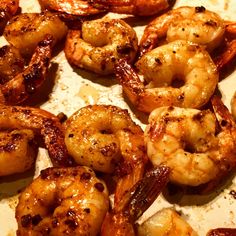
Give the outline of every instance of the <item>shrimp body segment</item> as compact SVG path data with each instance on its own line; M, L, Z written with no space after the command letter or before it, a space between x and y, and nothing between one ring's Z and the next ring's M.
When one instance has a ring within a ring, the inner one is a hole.
M100 74L112 74L113 72L114 63L119 59L125 57L129 62L133 61L136 55L138 48L138 42L136 34L132 27L130 26L122 20L118 19L111 19L107 17L101 19L90 21L85 21L82 25L82 31L72 30L68 33L66 41L65 50L65 54L67 58L70 63L77 66L94 72Z
M189 224L185 221L173 210L169 208L164 208L153 215L140 225L138 227L138 236L157 236L155 235L162 236L197 236L196 232L195 232Z
M141 16L148 16L157 14L167 9L172 6L175 1L176 0L148 0L150 1L142 0L89 0L94 4L98 4L99 7L103 6L108 8L108 11L117 13L128 14L136 15Z
M68 156L68 155L64 140L64 130L62 126L57 117L50 113L44 110L37 108L26 107L14 106L8 106L0 105L0 127L3 129L28 129L32 130L35 134L39 134L43 137L45 145L48 150L50 158L51 158L52 162L55 166L68 166L73 164L72 160Z
M46 74L48 70L49 64L51 58L52 50L53 39L50 35L46 35L44 39L39 42L38 46L37 46L28 66L20 73L15 76L16 77L11 78L16 72L13 67L9 69L11 62L18 62L17 58L9 61L10 65L1 66L5 68L5 73L9 72L9 79L10 80L0 85L0 102L3 104L14 105L19 104L23 102L40 88L46 78Z
M156 47L162 38L166 38L167 42L171 42L180 39L190 41L201 45L205 45L209 51L217 47L221 42L224 36L225 30L225 26L224 22L218 14L211 11L207 10L203 7L194 7L184 6L172 10L158 17L151 22L145 29L140 44L140 50L142 55Z
M118 180L116 190L115 202L142 177L147 159L145 151L143 136L143 132L141 128L133 122L127 111L115 106L101 105L91 105L81 109L72 115L65 123L66 127L65 142L69 153L75 160L78 164L88 166L98 171L101 171L107 173L117 172Z
M125 60L122 60L117 63L115 68L116 76L122 86L125 93L138 110L149 112L158 107L171 105L181 107L199 108L208 102L214 91L218 82L218 77L219 77L217 69L209 54L200 46L187 41L178 40L165 45L161 46L145 54L136 64L139 71L144 77L146 84L145 86L138 75Z
M2 32L7 22L10 18L16 14L19 7L19 0L1 0L0 5L0 32Z
M32 130L15 130L11 131L6 131L0 132L0 176L3 176L23 172L31 168L34 161L36 157L36 152L34 148L33 142L34 134Z
M102 222L109 206L108 192L104 183L95 177L95 173L90 169L86 167L72 167L68 168L49 168L42 171L39 177L34 180L21 194L19 200L16 210L16 217L18 224L17 236L51 235L53 236L62 235L88 235L95 236L99 233Z
M5 29L3 34L7 41L14 46L19 49L21 54L29 57L32 55L38 43L44 39L46 35L52 35L54 40L53 45L57 42L64 38L67 32L67 27L63 21L61 21L57 14L49 12L43 12L39 13L23 13L16 16L11 19Z
M145 142L147 146L147 150L148 156L154 165L168 165L172 170L170 180L175 183L184 185L197 186L218 179L224 175L235 166L236 160L236 142L235 138L236 132L236 127L229 112L218 98L214 98L212 102L215 110L215 114L208 110L201 111L196 109L185 109L171 106L158 108L151 113L149 119L149 124L145 131ZM217 126L215 116L221 127L221 131L217 133L216 128Z
M234 118L236 121L236 92L235 92L231 100L231 111Z

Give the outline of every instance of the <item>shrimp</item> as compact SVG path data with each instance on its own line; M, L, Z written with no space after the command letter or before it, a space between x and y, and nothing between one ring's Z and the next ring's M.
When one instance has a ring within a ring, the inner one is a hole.
M155 235L162 236L197 236L196 232L194 231L190 225L179 216L175 211L170 208L164 208L156 213L145 221L140 225L138 227L138 236L157 236Z
M34 162L36 157L36 153L33 142L34 134L32 130L15 130L11 131L0 132L0 176L11 175L11 174L20 173L25 171L31 168Z
M136 64L136 65L142 75L143 73L147 86L142 82L138 75L125 60L121 60L116 64L115 69L116 78L122 86L125 93L138 110L149 113L156 108L162 106L176 106L183 107L198 108L206 104L214 92L218 82L219 75L216 66L207 52L200 46L187 41L178 40L165 45L161 46L145 54Z
M70 15L81 16L85 16L99 14L97 13L105 12L103 11L107 9L105 7L100 6L100 9L94 7L86 0L39 0L41 5L45 8L51 10L56 11Z
M95 173L90 169L86 167L79 167L61 168L49 168L42 170L40 176L33 181L21 194L19 198L19 202L16 208L16 217L18 225L17 236L37 235L87 235L96 236L100 230L101 224L109 206L108 192L105 184L95 176Z
M25 64L25 60L24 59L21 55L18 49L11 45L6 45L0 48L0 84L3 84L14 78L16 75L22 72Z
M19 49L21 54L28 57L32 55L38 43L44 39L46 35L50 34L54 38L53 45L54 45L59 41L65 37L67 32L67 27L63 21L61 21L57 14L52 13L48 12L43 12L39 13L23 13L16 16L11 19L5 29L3 34L7 41L18 49Z
M128 190L142 177L147 159L145 149L143 142L143 132L141 128L133 122L127 111L115 106L103 105L89 105L74 113L65 123L66 130L65 137L65 142L69 153L79 165L87 165L95 170L107 173L112 173L115 171L118 176L118 180L115 197L115 203L119 201L125 193Z
M169 180L177 184L193 186L198 186L206 183L211 184L216 182L228 173L236 164L236 125L232 118L231 114L218 97L213 97L211 102L214 110L215 115L209 110L186 109L170 106L162 107L158 108L151 113L149 119L149 124L146 128L145 133L145 142L147 146L147 153L153 165L166 165L170 167L172 171ZM220 127L219 133L217 128L216 118Z
M236 229L230 228L219 228L211 230L207 233L207 236L235 236L236 234Z
M219 15L211 11L207 10L203 7L196 7L184 6L172 10L160 16L155 19L145 28L144 33L141 39L140 46L140 50L141 56L147 52L155 48L158 44L161 38L166 38L167 42L171 42L179 39L186 40L199 44L204 45L211 50L219 45L223 38L225 31L225 26L223 21Z
M113 73L114 63L120 58L126 58L131 63L135 59L136 53L138 49L138 42L135 30L122 20L118 19L111 19L107 17L91 21L85 21L82 26L82 31L72 30L68 33L65 46L65 54L68 61L72 64L85 69L90 70L99 74L105 75Z
M51 158L52 162L55 166L68 166L73 164L72 159L68 155L64 140L64 130L62 126L57 117L50 113L42 109L29 107L11 106L0 105L0 125L1 129L28 129L32 130L35 134L39 134L43 137L45 145L48 150L50 158Z
M103 222L101 230L101 236L108 236L112 235L121 236L135 236L136 230L134 226L135 221L143 214L154 201L160 193L167 183L169 179L170 169L164 166L160 166L155 168L148 172L146 172L145 176L134 185L121 200L111 211L107 213Z
M234 118L236 121L236 92L235 92L231 100L231 111Z
M120 13L137 15L140 16L148 16L152 15L159 14L163 11L168 9L169 8L174 4L175 0L148 0L150 1L142 0L90 0L90 2L99 8L103 7L107 7L110 12Z
M53 40L50 35L46 35L44 40L39 43L33 55L29 64L26 69L25 69L20 73L16 75L16 76L0 86L0 103L2 104L15 105L21 103L27 99L31 95L37 91L45 80L47 71L51 57ZM7 67L12 66L6 64L1 67L5 67L7 72L9 71ZM13 62L18 60L16 57ZM12 67L13 73L14 71L14 67ZM10 64L12 59L9 59ZM12 74L11 70L9 74Z
M0 32L2 33L3 30L5 26L9 19L15 15L16 14L19 7L19 0L1 0L0 5Z

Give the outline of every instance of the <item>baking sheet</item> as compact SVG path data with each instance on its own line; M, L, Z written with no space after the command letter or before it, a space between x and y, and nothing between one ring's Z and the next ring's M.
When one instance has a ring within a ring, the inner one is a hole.
M39 105L43 108L56 114L63 111L68 117L81 107L90 104L110 104L119 106L128 109L131 113L134 120L144 128L147 120L147 116L135 110L128 101L123 99L122 89L112 77L99 76L79 69L72 68L66 61L63 51L61 51L53 58L47 82L38 94L32 98L31 105ZM168 206L174 207L177 211L181 212L183 216L200 236L205 234L209 229L219 227L236 227L236 198L229 192L236 189L236 179L235 175L229 177L227 182L213 193L209 195L200 196L196 195L188 195L181 193L171 197L167 195L159 197L143 216L140 220L141 221L158 210ZM46 150L40 148L35 169L19 175L0 178L0 236L14 236L17 226L14 213L18 197L18 191L31 182L34 177L38 175L41 169L51 165ZM209 9L217 12L226 20L236 20L236 0L197 0L193 1L185 0L177 0L175 7L183 5L199 6L202 5ZM225 104L230 108L230 100L236 88L236 70L219 83L219 89L222 94L222 98ZM40 8L37 0L20 0L20 5L22 8L22 12L39 12ZM145 23L130 16L128 21L135 29L139 38L142 34ZM0 37L0 46L5 45L6 41ZM124 16L113 14L114 17L124 17ZM40 100L37 98L40 93Z

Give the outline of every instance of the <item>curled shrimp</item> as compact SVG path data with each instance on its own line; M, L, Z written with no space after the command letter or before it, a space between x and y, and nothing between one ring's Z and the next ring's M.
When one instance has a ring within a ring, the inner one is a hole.
M147 146L147 150L148 156L154 165L166 165L170 167L172 171L170 176L170 180L175 183L183 185L196 186L207 183L215 183L229 172L236 164L236 139L236 125L232 118L231 114L218 97L212 97L212 104L215 115L209 110L185 109L171 106L158 108L151 113L149 119L149 124L145 131L145 142ZM217 121L220 127L220 131L217 130Z
M13 78L6 82L0 85L0 103L5 104L11 105L15 105L21 103L27 99L31 95L37 91L37 90L42 84L45 80L47 71L51 57L53 40L50 35L46 35L44 40L40 41L33 55L27 68ZM11 65L4 65L5 68Z
M236 121L236 92L235 92L231 100L231 111L234 118Z
M154 201L161 192L167 183L169 179L170 169L164 166L159 167L155 168L148 172L146 172L145 176L136 183L123 197L120 201L118 205L114 206L114 207L111 211L107 213L103 222L101 230L101 235L104 236L116 235L117 236L135 236L136 230L134 226L135 221L143 214Z
M19 198L19 202L16 208L16 217L18 225L17 236L37 235L89 235L94 236L98 235L104 217L109 207L109 200L106 186L103 182L96 178L95 173L90 169L86 167L72 167L68 168L49 168L41 171L40 176L33 181L21 194Z
M32 130L35 134L39 134L43 137L45 145L48 150L50 158L51 158L52 162L55 166L65 166L72 165L72 160L68 156L68 155L64 140L64 130L62 126L57 117L50 113L44 110L37 108L26 107L14 106L10 106L0 105L0 125L1 129L28 129Z
M164 208L153 215L145 221L140 225L138 227L138 236L157 236L155 235L162 236L197 236L196 232L195 232L189 224L181 218L179 214L176 213L173 209L169 208Z
M119 166L117 176L118 174L118 179L115 197L115 203L118 202L121 197L142 177L147 159L143 139L143 132L141 128L133 122L127 111L115 106L103 105L89 105L74 113L65 123L66 126L65 141L69 154L73 157L78 164L88 166L98 171L101 171L107 173L112 173L117 165Z
M70 63L79 67L87 69L100 74L109 74L113 73L114 64L117 59L125 57L130 63L134 60L138 47L138 42L136 34L132 27L130 26L122 20L118 19L111 19L107 17L91 21L85 21L82 25L82 31L76 30L69 31L66 41L65 49L65 53L66 57Z
M179 39L186 40L202 45L206 45L208 49L212 49L219 45L223 38L225 30L225 26L223 21L219 15L211 11L207 10L203 7L196 7L184 6L172 10L158 17L148 24L144 31L140 44L140 50L141 56L147 52L151 50L157 46L161 38L166 38L167 42L171 42Z
M16 14L19 7L19 0L1 0L0 5L0 32L2 32L5 26L9 19L15 15Z
M200 46L187 41L178 40L165 45L161 46L145 54L136 64L137 68L144 77L146 84L145 86L139 76L131 66L124 60L120 60L116 65L115 69L116 77L122 86L125 93L137 109L146 112L150 112L156 108L162 106L173 106L199 108L208 102L214 91L218 82L218 77L219 77L217 69L209 54Z
M7 41L18 49L19 49L21 54L25 56L31 56L39 42L43 40L46 35L52 35L53 39L54 39L53 44L54 45L59 41L66 36L67 31L67 27L63 21L61 21L57 14L45 11L40 13L23 13L16 16L11 19L5 29L3 34Z
M36 153L33 140L34 138L34 134L32 130L26 130L22 130L4 131L0 132L0 176L11 175L11 174L20 173L25 171L31 168L36 158Z
M108 8L108 11L118 13L131 14L141 16L148 16L157 14L169 8L174 4L175 0L148 0L150 1L142 0L90 0L90 2L99 8L104 7Z
M39 0L41 5L45 8L50 10L57 11L63 13L65 13L69 15L82 16L94 15L104 11L106 9L99 9L94 7L86 0Z
M18 49L11 45L6 45L0 48L0 84L3 84L14 78L16 75L22 72L25 64L25 60L24 59L21 55Z

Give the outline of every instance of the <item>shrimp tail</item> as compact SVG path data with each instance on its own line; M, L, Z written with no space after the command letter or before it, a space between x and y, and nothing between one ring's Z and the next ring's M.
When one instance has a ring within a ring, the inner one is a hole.
M165 166L157 166L159 167L153 169L145 174L144 178L140 180L122 200L121 199L120 205L131 216L130 220L133 222L137 220L150 206L161 192L168 182L169 180L170 168Z
M232 236L236 235L236 229L232 228L219 228L211 230L207 233L207 236Z
M28 66L24 71L8 82L1 86L1 90L3 99L5 104L14 105L21 103L25 100L31 95L35 93L41 85L42 85L46 78L46 74L48 69L51 56L52 52L53 41L53 37L50 35L46 35L44 39L38 43L38 45L32 57Z
M133 104L138 105L138 96L144 93L144 86L141 81L137 73L131 66L127 61L125 58L121 59L115 64L115 68L114 69L116 77L118 81L122 86L124 91L130 99Z
M120 202L119 205L110 212L107 213L102 225L101 232L102 236L114 235L119 236L135 236L135 230L133 226L134 223L154 201L156 198L158 196L169 180L170 168L163 166L158 166L146 173L144 177L133 186L130 190L123 198Z
M234 40L233 40L229 43L226 46L223 52L218 56L214 59L214 63L216 64L218 71L220 71L225 68L228 64L232 62L236 55L236 39Z
M213 109L219 124L222 130L223 129L230 129L235 126L235 123L233 117L226 106L225 106L221 100L218 96L214 96L211 101Z

